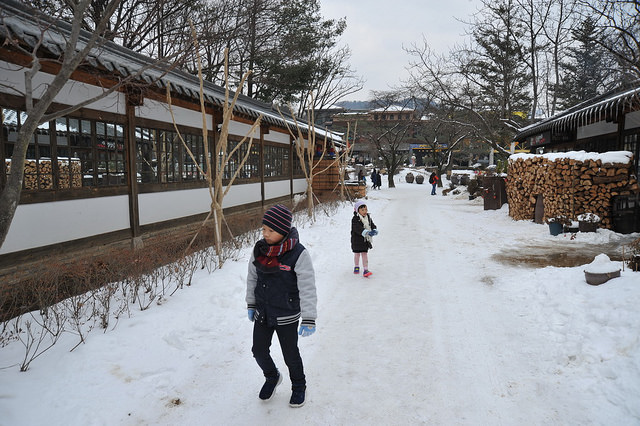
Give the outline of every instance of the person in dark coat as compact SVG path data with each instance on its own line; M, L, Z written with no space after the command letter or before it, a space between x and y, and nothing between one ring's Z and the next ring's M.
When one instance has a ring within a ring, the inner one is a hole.
M376 183L377 189L381 189L381 175L379 171L378 170L376 177Z
M436 192L436 187L438 183L439 178L435 172L432 172L429 178L429 182L432 186L431 196L432 195L437 195Z
M377 169L373 169L372 174L371 172L372 189L376 189L377 183L378 182L377 178L378 174L376 170Z
M295 227L291 227L292 215L290 210L282 205L275 205L265 212L262 222L263 239L256 243L248 266L246 300L249 320L254 322L252 353L264 375L265 382L259 393L259 399L269 400L282 380L282 376L278 370L270 354L270 349L273 333L277 334L285 363L288 368L292 386L291 407L299 407L305 404L306 381L303 365L298 346L298 335L308 336L316 332L316 307L317 301L314 270L309 253L299 241L299 235ZM298 322L301 318L301 323L298 331Z
M359 274L360 270L360 259L362 259L363 273L363 277L368 277L373 274L368 269L368 251L372 246L372 237L378 234L377 228L375 224L368 213L368 209L364 201L357 201L354 206L354 214L352 219L351 236L351 247L354 254L354 274Z

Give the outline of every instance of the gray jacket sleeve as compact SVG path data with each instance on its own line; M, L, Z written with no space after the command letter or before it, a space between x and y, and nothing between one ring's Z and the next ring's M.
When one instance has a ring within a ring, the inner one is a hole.
M255 308L255 295L254 291L257 284L257 274L255 265L253 264L254 260L254 254L252 253L249 261L247 277L246 302L249 308Z
M317 317L317 300L315 280L315 274L309 252L305 249L301 254L296 263L295 268L297 279L297 283L299 291L301 311L302 325L315 325L315 321Z

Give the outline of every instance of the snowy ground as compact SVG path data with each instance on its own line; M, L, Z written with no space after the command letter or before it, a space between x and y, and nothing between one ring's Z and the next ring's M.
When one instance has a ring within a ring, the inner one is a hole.
M300 226L301 242L309 249L316 269L319 305L318 332L299 341L308 379L307 405L294 410L288 406L290 384L286 378L271 401L264 403L256 398L263 379L250 353L252 323L247 320L244 294L249 247L242 257L210 275L201 270L193 285L172 295L165 303L123 319L105 334L95 329L86 343L69 353L76 340L71 335L35 361L27 373L17 371L21 348L16 344L0 349L0 426L43 425L302 425L553 425L640 425L640 274L624 270L620 276L598 287L585 284L584 265L572 267L535 267L525 261L527 247L572 252L616 246L637 239L600 229L596 234L551 237L547 226L509 219L507 206L497 211L484 211L481 199L470 201L467 196L429 196L430 185L407 184L398 176L396 189L369 192L368 208L380 231L370 255L371 279L354 276L349 241L351 205L331 217L321 216L316 224ZM506 253L523 253L523 262L499 260ZM280 367L286 370L275 340L273 352Z

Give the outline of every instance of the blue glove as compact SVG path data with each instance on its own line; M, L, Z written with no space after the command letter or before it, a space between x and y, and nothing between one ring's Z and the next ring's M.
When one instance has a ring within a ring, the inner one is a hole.
M361 235L364 237L367 237L365 236L369 235L370 231L369 231L365 229L365 231L364 229Z
M304 337L312 335L315 331L315 326L311 326L301 325L298 334Z
M253 322L255 317L255 309L249 308L248 311L248 319Z
M374 236L378 235L378 233L377 229L374 229L369 232L369 236Z

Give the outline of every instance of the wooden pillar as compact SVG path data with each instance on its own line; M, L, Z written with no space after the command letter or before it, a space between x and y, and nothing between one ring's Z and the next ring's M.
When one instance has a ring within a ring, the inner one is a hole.
M135 130L136 124L135 111L135 107L142 104L143 99L141 94L134 90L128 90L125 94L126 98L125 143L125 165L127 173L127 180L129 200L129 211L131 235L134 248L142 246L140 226L139 207L136 162L136 149Z

